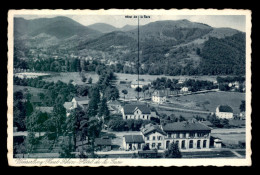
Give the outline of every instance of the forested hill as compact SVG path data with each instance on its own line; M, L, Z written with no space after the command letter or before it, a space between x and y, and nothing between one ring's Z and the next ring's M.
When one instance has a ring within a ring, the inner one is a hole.
M232 36L221 39L213 38L214 37L209 38L209 40L205 42L203 47L201 51L201 55L202 59L200 66L201 68L201 72L204 74L214 75L227 74L245 74L245 34L243 33L239 33Z
M173 75L199 75L203 74L207 75L230 74L244 74L245 70L245 34L237 30L229 28L215 28L205 24L193 22L186 20L177 20L175 21L168 20L164 21L156 21L140 26L140 54L141 74L150 74L154 75L158 74ZM14 18L14 29L15 39L14 52L15 60L23 59L25 64L30 59L42 59L56 57L63 59L82 58L91 57L97 60L117 61L121 64L119 72L130 73L137 73L137 67L128 65L134 65L137 60L137 30L136 26L127 26L120 29L107 24L97 24L87 27L67 17L57 17L53 18L46 18L31 20L27 20L20 18Z
M14 18L14 33L15 33L17 37L22 36L34 37L43 34L55 37L59 39L63 39L71 37L75 35L81 36L86 35L93 35L98 36L99 32L95 30L89 28L67 17L63 17L59 16L60 17L50 18L42 18L30 20L26 20L22 18Z

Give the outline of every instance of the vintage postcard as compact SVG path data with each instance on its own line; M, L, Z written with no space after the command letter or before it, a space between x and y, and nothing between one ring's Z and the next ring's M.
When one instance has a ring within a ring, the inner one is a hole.
M220 10L210 9L156 10L102 9L100 10L10 10L8 14L8 139L8 161L10 166L176 166L251 166L251 161L251 44L251 11L230 9Z

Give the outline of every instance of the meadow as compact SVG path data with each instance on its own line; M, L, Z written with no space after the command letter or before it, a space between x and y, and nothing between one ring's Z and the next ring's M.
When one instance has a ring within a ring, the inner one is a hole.
M150 81L150 82L157 79L158 78L164 77L172 79L191 79L200 80L215 81L217 76L188 76L184 75L180 76L173 76L157 75L150 75L144 74L146 75L139 75L140 80L141 79L144 79L144 81ZM130 74L118 73L114 73L116 74L119 81L132 81L137 79L137 74Z
M215 112L218 105L228 105L232 108L234 113L236 114L240 113L240 109L239 108L242 100L245 100L245 93L233 92L224 92L220 91L222 92L213 92L202 94L197 94L184 96L176 97L176 100L184 105L193 102L195 102L196 107L201 106L202 108L203 109L211 112Z
M82 85L87 84L83 82L82 82L81 78L80 73L76 72L61 72L63 73L54 74L49 77L46 77L42 79L49 82L57 82L59 80L65 83L69 83L71 79L72 80L74 80L72 81L79 85ZM84 75L87 79L87 81L86 82L88 81L91 76L92 79L92 83L96 83L97 82L99 78L98 74L97 74L93 72L86 72L88 73L83 73Z
M26 86L13 85L13 92L19 91L23 91L24 92L26 90L28 90L29 93L35 96L39 94L37 93L45 93L48 91L46 90L47 89L37 88Z

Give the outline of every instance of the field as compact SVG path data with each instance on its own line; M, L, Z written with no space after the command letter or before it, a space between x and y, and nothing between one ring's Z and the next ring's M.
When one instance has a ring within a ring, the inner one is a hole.
M196 109L200 106L202 110L204 110L203 109L211 112L215 112L218 105L225 104L231 106L232 109L235 114L241 113L239 107L241 103L242 100L245 100L245 93L231 92L209 92L211 93L200 94L188 95L186 96L174 97L179 104L181 104L182 103L184 107L193 109L195 108Z
M237 128L235 129L213 129L211 135L211 136L220 138L222 140L224 144L238 144L238 141L245 141L246 138L245 133L245 128Z
M198 115L198 116L206 118L208 116L205 114L198 114L185 112L179 111L171 111L161 110L157 110L157 112L163 114L161 113L169 115L173 114L177 117L181 116L180 115L186 119L188 120L193 118L194 116Z
M85 84L86 83L82 82L80 74L77 72L68 72L64 73L61 73L52 75L49 77L43 78L43 80L50 82L57 82L59 80L65 83L69 83L70 80L73 80L76 84L81 85ZM90 77L92 78L92 83L96 83L97 82L99 77L96 73L92 72L90 73L84 73L84 74L87 79L87 82Z
M115 74L117 77L117 87L119 90L121 99L122 98L124 98L123 94L120 92L124 89L126 89L128 92L129 93L125 96L126 100L136 98L137 94L130 86L130 84L119 84L120 81L127 81L131 82L137 80L137 78L138 78L136 74L129 74L119 73L115 73ZM179 78L188 79L192 79L203 80L214 81L216 80L216 76L174 76L156 75L139 75L139 78L144 80L146 82L151 82L157 79L158 78L164 77L172 79L181 79ZM138 95L142 98L144 97L144 96L142 92ZM145 97L147 98L149 94L146 94Z
M157 79L158 78L164 77L172 79L178 79L182 78L184 79L188 78L186 79L204 80L211 81L215 81L217 76L173 76L157 75L139 75L139 77L140 79L144 79L144 81L148 81L150 82ZM119 81L132 81L137 79L137 75L135 74L130 74L118 73L114 73L116 74Z
M13 85L13 92L19 91L22 90L20 91L25 91L26 88L30 94L35 95L35 96L39 93L46 93L47 90L39 88L37 88L26 86Z

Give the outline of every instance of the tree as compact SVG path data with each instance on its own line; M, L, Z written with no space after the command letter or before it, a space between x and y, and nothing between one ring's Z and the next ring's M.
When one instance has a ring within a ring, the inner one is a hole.
M144 95L144 100L145 98L145 92L150 88L146 85L144 85L142 89L142 91Z
M75 157L73 153L72 155L73 149L74 151L73 147L74 148L72 143L71 141L71 137L65 137L65 139L63 139L63 141L61 145L61 149L59 153L61 155L58 157L63 158L73 158Z
M34 136L36 135L32 132L28 132L28 136L26 138L26 144L25 142L26 146L26 152L29 154L33 151L34 148L38 145L39 141L39 139ZM29 157L29 155L27 156Z
M125 89L123 89L122 92L124 95L124 105L125 103L125 95L129 94L127 93L129 92Z
M168 151L167 149L164 153L164 157L167 158L180 158L182 157L181 153L179 149L179 147L177 143L171 143L168 149Z
M22 91L16 91L18 92L14 92L14 101L18 101L23 99L23 95Z
M92 79L93 78L89 77L88 82L88 84L92 84Z
M86 82L87 79L86 78L83 74L81 77L82 82Z
M245 112L245 100L242 100L239 108L240 108L240 112Z
M105 96L107 100L117 100L119 97L119 92L117 88L113 86L109 86L105 89L104 96Z
M179 117L179 121L182 122L182 121L186 121L186 120L181 114Z
M93 117L89 119L88 126L88 135L89 143L90 143L92 150L91 148L91 153L92 157L95 157L94 153L95 149L95 138L98 138L101 132L102 127L101 126L101 122L98 118L94 117Z
M94 87L91 91L90 95L91 99L89 103L88 111L87 112L89 117L95 117L97 115L98 105L100 101L100 96L99 89L96 87Z
M88 94L88 86L78 86L77 91L77 95L82 96L87 96Z
M107 106L107 102L106 98L103 98L100 103L99 105L98 112L98 116L103 118L103 119L106 123L109 119L109 111Z
M116 131L123 131L125 130L126 122L121 118L114 118L116 119L111 119L108 123L108 127L113 130Z

